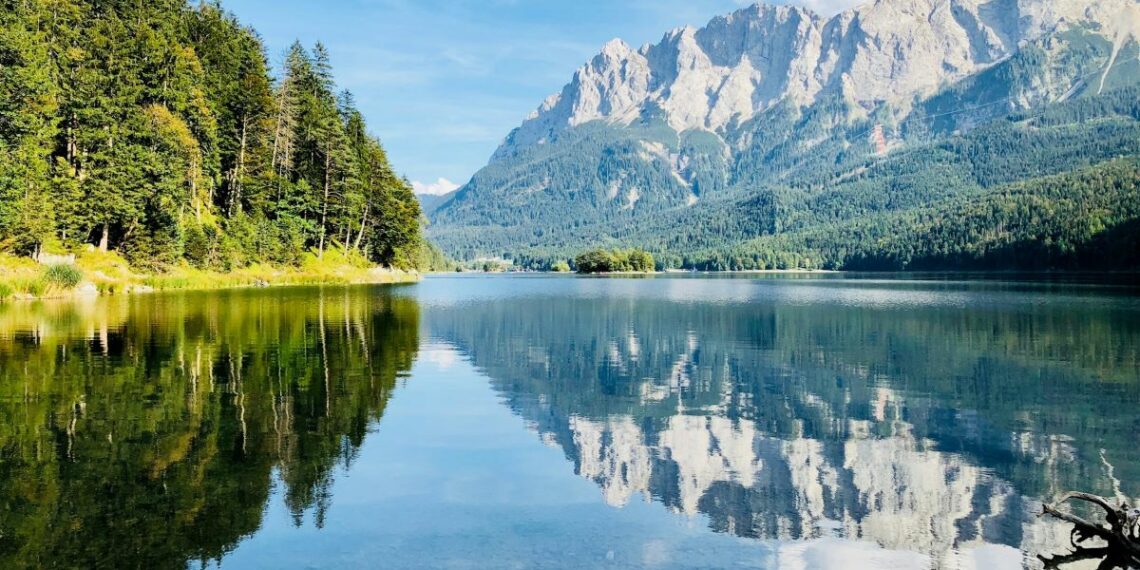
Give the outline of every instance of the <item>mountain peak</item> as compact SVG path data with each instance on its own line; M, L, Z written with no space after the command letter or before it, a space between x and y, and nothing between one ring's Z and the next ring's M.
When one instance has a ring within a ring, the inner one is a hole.
M773 4L761 2L756 2L751 5L721 17L726 19L749 18L753 19L766 17L773 14L778 15L798 14L819 17L818 13L809 7L800 5L778 4Z
M905 102L977 72L1016 53L1020 44L1067 23L1087 21L1117 42L1134 35L1140 26L1139 5L1133 0L878 0L825 19L806 7L759 3L713 19L703 29L688 26L671 30L658 43L635 50L618 37L606 43L598 55L576 72L573 81L536 111L508 139L495 156L511 153L511 147L541 143L562 130L593 121L628 124L652 109L662 110L668 125L678 132L695 129L721 132L730 124L742 122L783 101L802 108L833 96L859 107L872 108L886 102Z
M618 60L626 57L634 51L625 41L620 38L614 38L604 44L601 50L600 55L604 56L609 59Z

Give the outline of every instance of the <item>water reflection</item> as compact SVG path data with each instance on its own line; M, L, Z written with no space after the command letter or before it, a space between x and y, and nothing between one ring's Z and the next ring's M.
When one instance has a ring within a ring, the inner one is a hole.
M1000 568L1041 567L1036 555L1064 553L1070 528L1035 516L1041 499L1073 488L1110 496L1140 496L1140 416L1140 300L1117 291L1062 284L746 279L650 279L438 278L410 288L301 289L93 299L82 303L0 304L0 568L179 568L210 560L268 566L334 563L386 560L398 565L537 566L745 565L788 568L929 567ZM270 532L265 513L281 505L303 533ZM420 353L416 378L397 391ZM355 486L333 479L339 473L360 475ZM274 556L299 535L310 539Z
M332 467L352 462L367 431L383 412L399 376L410 368L418 344L419 310L415 301L382 292L301 290L104 298L81 303L0 304L0 568L183 568L187 562L218 558L259 528L268 497L277 483L295 520L321 524L329 509Z
M1140 312L1134 298L1101 296L1082 289L1027 292L1024 287L876 283L761 283L745 281L531 281L515 282L509 302L479 288L461 303L447 297L425 311L430 334L455 345L486 373L509 406L530 423L543 442L562 449L578 474L597 483L606 502L619 508L635 497L661 502L677 513L707 516L712 530L750 538L787 540L843 537L922 555L919 567L1020 567L1068 545L1068 527L1036 517L1040 499L1070 489L1135 497L1140 491L1140 452L1135 444L1140 400Z

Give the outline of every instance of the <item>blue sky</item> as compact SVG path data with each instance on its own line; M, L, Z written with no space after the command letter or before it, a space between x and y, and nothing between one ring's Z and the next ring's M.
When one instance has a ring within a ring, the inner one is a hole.
M689 24L700 26L716 15L728 13L752 2L736 0L223 0L223 5L263 34L274 66L278 64L285 49L297 38L308 46L321 39L330 49L339 84L353 91L373 133L381 138L397 170L415 182L418 190L440 192L467 181L484 164L506 134L549 95L560 90L579 66L592 57L606 41L618 36L635 46L658 41L667 30ZM857 0L796 0L823 13L832 13Z

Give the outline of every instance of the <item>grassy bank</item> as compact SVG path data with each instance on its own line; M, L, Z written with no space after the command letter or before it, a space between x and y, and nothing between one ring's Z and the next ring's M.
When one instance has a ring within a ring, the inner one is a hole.
M267 265L254 265L225 272L203 270L187 265L172 267L160 272L145 272L133 268L117 253L90 251L77 255L74 264L42 265L28 258L0 255L0 301L26 299L59 298L74 296L140 293L175 290L191 290L324 284L388 284L417 282L421 276L417 273L371 266L362 256L328 250L321 259L313 253L306 253L298 267L279 267Z

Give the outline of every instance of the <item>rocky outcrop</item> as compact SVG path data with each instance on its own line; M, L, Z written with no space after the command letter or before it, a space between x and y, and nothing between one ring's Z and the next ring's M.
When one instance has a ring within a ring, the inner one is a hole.
M558 94L551 96L512 134L494 156L501 159L520 147L544 143L557 133L595 120L627 125L648 113L662 113L673 130L701 129L720 132L784 101L805 108L827 97L838 97L868 111L884 103L906 103L978 72L1014 54L1022 44L1058 30L1074 26L1088 26L1118 44L1140 33L1140 7L1131 0L879 0L825 19L807 8L757 4L711 21L703 29L681 28L668 32L659 43L634 49L618 38L606 44L599 54L575 73L570 83Z

